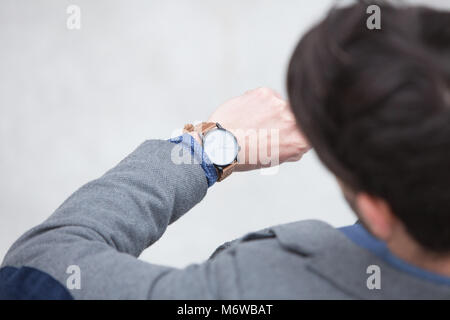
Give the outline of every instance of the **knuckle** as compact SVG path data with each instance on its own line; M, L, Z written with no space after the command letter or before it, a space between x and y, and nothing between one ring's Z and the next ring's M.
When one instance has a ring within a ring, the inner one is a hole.
M290 116L288 106L286 102L280 99L277 99L275 103L279 111L283 113L286 117Z
M273 90L267 87L260 87L255 90L258 96L265 98L269 98L275 96L275 94Z

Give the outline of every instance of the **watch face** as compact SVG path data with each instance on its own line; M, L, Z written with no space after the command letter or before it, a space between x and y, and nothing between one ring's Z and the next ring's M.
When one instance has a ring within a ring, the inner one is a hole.
M237 141L235 137L232 133L228 131L223 129L218 128L210 131L203 137L203 142L204 150L207 155L211 161L214 165L224 166L228 165L233 162L236 158L239 151L239 147Z

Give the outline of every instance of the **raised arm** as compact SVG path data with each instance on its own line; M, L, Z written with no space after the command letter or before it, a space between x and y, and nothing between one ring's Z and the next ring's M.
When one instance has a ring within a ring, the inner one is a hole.
M173 150L179 146L169 141L151 140L145 142L115 167L99 178L83 186L64 202L46 221L24 234L11 248L5 258L2 266L17 268L28 267L48 275L65 287L68 277L68 266L76 266L81 273L81 288L69 291L76 298L125 298L142 299L164 297L180 297L213 298L218 292L212 289L211 282L222 273L214 270L232 268L232 262L227 258L217 259L209 268L205 265L192 266L184 270L150 264L136 259L142 251L159 239L169 225L188 211L206 195L208 185L204 169L200 164L179 164L173 160ZM285 102L268 89L257 89L231 100L218 109L209 121L219 121L225 126L235 131L253 129L278 129L281 143L280 162L299 158L308 147L297 132L294 121ZM241 144L246 145L243 151L252 152L253 145L248 145L246 135L239 137ZM155 293L156 285L163 277L168 284ZM257 161L251 168L261 167L261 162ZM242 163L241 169L249 169L248 163ZM166 281L169 274L178 281Z

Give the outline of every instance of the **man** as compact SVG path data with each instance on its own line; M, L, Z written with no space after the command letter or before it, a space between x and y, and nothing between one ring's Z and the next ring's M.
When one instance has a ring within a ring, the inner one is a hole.
M92 298L159 299L272 299L430 298L449 299L450 292L450 13L421 8L396 8L381 4L382 30L366 29L366 5L360 3L348 7L332 10L327 17L304 36L293 54L288 71L288 89L290 105L272 90L263 88L250 91L224 104L204 123L196 126L186 125L184 136L168 141L148 140L117 166L100 178L85 185L64 202L48 220L24 234L11 248L5 258L0 273L0 298L88 299ZM235 170L245 171L266 165L261 156L268 144L251 143L251 137L237 133L274 128L279 134L278 150L280 163L299 159L311 146L329 169L333 172L361 223L338 230L321 221L301 221L254 232L220 247L207 262L181 269L150 264L136 259L141 252L160 238L168 225L187 212L207 194L207 188L228 177ZM70 266L80 275L81 285L78 290L69 290L71 283L66 272ZM193 162L179 161L183 150L194 156ZM260 158L250 161L256 153Z

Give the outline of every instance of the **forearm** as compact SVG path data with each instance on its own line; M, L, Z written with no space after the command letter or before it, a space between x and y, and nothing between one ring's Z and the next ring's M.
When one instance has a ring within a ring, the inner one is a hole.
M65 272L69 264L83 265L85 269L91 270L98 263L104 264L100 268L108 267L113 268L118 262L115 252L125 253L136 257L147 247L160 238L167 226L189 210L205 196L207 189L206 175L199 164L176 164L171 160L172 149L178 145L166 141L152 140L146 142L115 167L100 178L89 183L78 190L57 209L55 213L43 223L29 231L14 244L5 258L3 265L16 266L32 266L50 274L62 282L67 276ZM124 257L120 262L126 264L128 258ZM155 273L155 277L163 270L157 269ZM146 272L150 271L146 265Z

